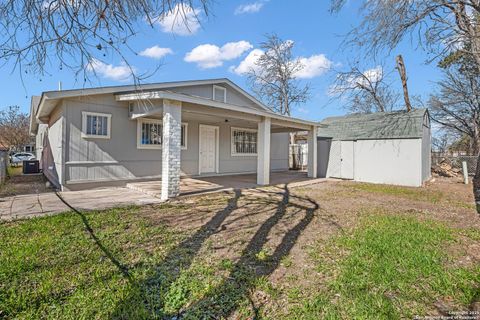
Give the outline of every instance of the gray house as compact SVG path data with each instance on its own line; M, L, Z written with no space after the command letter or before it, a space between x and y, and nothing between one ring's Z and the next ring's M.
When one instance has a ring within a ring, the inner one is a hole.
M332 177L365 182L412 186L420 186L431 177L431 137L429 112L425 109L416 109L408 113L404 111L368 114L356 114L338 117L327 118L321 122L318 131L318 172L320 177Z
M127 182L152 179L161 180L163 199L179 195L179 184L181 176L231 175L245 173L256 173L259 186L269 184L271 171L288 170L288 159L289 131L309 131L310 158L308 172L309 177L316 177L316 131L318 123L277 115L228 79L206 80L120 86L45 92L39 97L32 97L30 127L31 133L36 136L37 155L44 173L51 182L62 190L75 190L107 185L123 185Z

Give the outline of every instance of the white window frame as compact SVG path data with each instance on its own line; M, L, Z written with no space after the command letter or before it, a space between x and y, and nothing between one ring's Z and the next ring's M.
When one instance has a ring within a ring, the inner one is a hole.
M221 102L226 103L226 96L227 92L226 88L221 86L213 85L213 91L212 96L214 101L217 101L219 100L216 100L215 91L217 89L223 90L223 98Z
M181 146L181 150L187 150L188 145L187 140L188 142L188 123L184 123L182 122L181 126L184 127L184 146Z
M258 131L257 129L247 128L235 127L231 127L231 156L233 157L252 156L257 156L258 154ZM234 142L234 131L242 131L253 132L257 133L257 153L238 153L234 150L236 150Z
M131 118L135 111L135 103L133 102L129 102L128 105L128 114L129 118Z
M83 111L82 114L82 137L85 138L106 139L110 139L111 137L111 119L112 115L111 114L92 112ZM87 134L87 116L93 116L106 117L107 119L107 135L105 135Z
M145 123L152 123L161 124L163 129L163 120L161 119L145 118L140 118L138 119L137 120L137 149L162 149L163 139L162 140L162 144L158 145L146 145L141 143L142 133L142 124ZM185 145L181 146L181 150L186 150L188 145L187 143L188 139L188 123L184 123L182 122L181 126L184 127L184 139Z

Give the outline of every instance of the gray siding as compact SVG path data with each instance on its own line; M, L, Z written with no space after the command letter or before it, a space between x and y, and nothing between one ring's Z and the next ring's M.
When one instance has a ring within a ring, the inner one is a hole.
M67 183L99 181L107 181L160 178L162 150L137 149L137 121L128 119L128 112L127 103L116 101L113 95L104 95L65 100L66 112L66 133L65 176ZM256 172L256 157L248 156L231 156L230 124L222 123L214 123L220 127L219 142L219 173L233 173ZM111 139L90 139L82 137L82 111L87 111L111 114ZM193 121L183 121L188 123L187 150L182 150L181 161L182 175L198 175L198 164L199 122ZM271 170L288 170L288 133L272 134L271 149ZM204 124L210 123L200 122Z
M43 130L39 131L41 138L43 136L45 146L42 150L41 159L43 172L48 179L50 181L57 187L61 187L64 181L63 170L63 156L64 148L63 144L64 128L64 105L60 104L52 113L48 123L48 128L43 126Z
M163 89L169 91L191 95L209 99L213 99L213 85L198 85L196 86L191 86L171 88ZM226 94L226 103L227 103L239 106L245 106L261 109L249 99L244 96L228 85L226 84L220 84L217 86L223 87L227 89Z
M322 178L323 178L327 177L327 173L329 162L330 152L332 141L331 139L318 139L317 142L317 177Z

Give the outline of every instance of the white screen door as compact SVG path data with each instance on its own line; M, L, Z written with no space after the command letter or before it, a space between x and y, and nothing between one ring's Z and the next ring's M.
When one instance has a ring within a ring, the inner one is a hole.
M212 173L216 172L217 146L216 147L217 141L216 134L217 128L210 126L200 126L199 131L199 162L200 160L199 169L199 174L206 173Z

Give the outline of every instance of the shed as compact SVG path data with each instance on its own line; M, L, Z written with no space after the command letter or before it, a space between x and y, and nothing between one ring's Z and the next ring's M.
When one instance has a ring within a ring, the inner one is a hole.
M410 112L402 111L366 114L354 114L343 116L327 118L321 122L322 126L318 130L318 176L323 177L331 177L366 182L410 186L420 186L431 177L431 137L429 113L427 109L415 109Z

